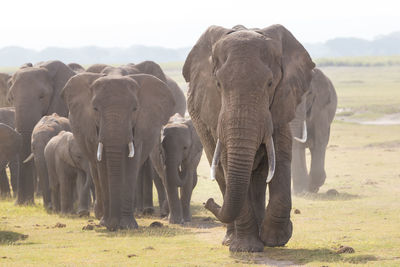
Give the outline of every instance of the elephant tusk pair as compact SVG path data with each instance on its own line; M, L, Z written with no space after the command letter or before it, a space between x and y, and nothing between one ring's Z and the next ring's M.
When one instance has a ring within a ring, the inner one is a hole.
M307 141L307 127L305 119L303 123L303 128L302 137L301 139L297 137L294 137L295 140L299 142L304 143Z
M271 137L265 145L266 147L269 166L268 171L268 175L265 183L269 183L272 179L274 175L275 171L276 164L275 153L273 138ZM210 174L210 178L213 182L216 178L216 169L218 165L221 152L221 145L219 140L218 138L217 142L212 161Z
M97 156L97 160L100 162L102 159L103 144L100 142L98 143ZM128 157L133 159L135 152L134 146L132 141L130 141L128 145L129 151Z
M34 157L33 153L32 153L22 162L25 163L26 163L32 160Z

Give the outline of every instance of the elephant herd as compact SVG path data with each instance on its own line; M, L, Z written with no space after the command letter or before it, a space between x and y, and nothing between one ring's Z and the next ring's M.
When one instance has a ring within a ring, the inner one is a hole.
M336 110L337 98L332 82L315 65L304 48L285 27L276 25L261 29L248 29L240 25L228 29L213 25L204 32L189 53L182 69L183 76L189 85L187 99L175 81L166 75L157 63L150 61L116 67L98 63L85 69L77 63L65 64L59 61L40 62L34 65L28 63L22 66L12 75L0 74L1 105L0 112L0 190L2 196L16 196L17 205L33 203L35 188L42 194L44 207L52 212L90 214L92 202L95 216L110 230L138 228L134 215L138 212L153 212L153 181L157 190L161 216L168 216L169 222L180 224L191 220L190 203L193 190L197 183L197 169L203 150L211 166L211 179L216 180L223 195L223 204L219 205L210 197L204 206L228 227L222 244L229 245L231 251L262 251L265 246L281 246L287 243L292 234L292 223L290 219L292 177L294 193L317 192L325 180L324 160L330 132L330 126ZM306 147L311 151L311 170L307 170L305 152ZM12 179L7 178L5 169L8 164ZM270 200L266 203L267 186ZM191 119L185 116L186 108Z

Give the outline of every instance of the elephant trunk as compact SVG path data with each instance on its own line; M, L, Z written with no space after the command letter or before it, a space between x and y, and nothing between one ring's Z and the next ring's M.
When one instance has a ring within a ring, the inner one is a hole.
M119 146L107 146L106 144L105 149L106 163L109 192L110 206L110 221L105 223L108 229L114 231L118 229L121 217L122 191L123 181L125 180L124 173L124 151L125 147Z

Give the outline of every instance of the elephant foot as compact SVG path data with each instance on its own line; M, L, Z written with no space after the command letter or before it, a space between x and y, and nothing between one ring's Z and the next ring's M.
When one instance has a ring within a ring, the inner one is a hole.
M131 217L123 217L119 220L118 218L112 218L108 219L105 223L106 228L110 231L124 230L137 229L138 227L138 225L135 219L134 219L132 215Z
M231 241L229 248L230 252L262 252L264 249L264 245L263 243L258 236L250 235L248 236L234 237Z
M137 229L138 227L138 225L134 217L133 216L131 217L122 217L121 221L120 222L120 228L123 229Z
M87 210L82 210L78 211L79 218L80 217L86 217L90 216L90 212Z
M292 235L292 232L293 228L291 220L289 219L283 222L276 223L271 221L272 220L268 221L268 218L265 218L266 222L262 225L261 234L261 239L264 243L267 246L272 247L283 246L288 242Z
M184 221L182 217L180 216L171 216L171 213L169 216L169 223L172 224L184 224Z

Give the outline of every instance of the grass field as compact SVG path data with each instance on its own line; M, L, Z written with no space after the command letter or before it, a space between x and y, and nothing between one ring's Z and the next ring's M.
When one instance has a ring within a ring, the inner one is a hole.
M286 246L281 248L265 248L263 253L250 254L246 253L233 254L220 244L226 230L202 205L210 196L222 203L217 183L208 180L209 166L204 156L198 170L200 178L192 199L194 217L192 223L182 226L170 225L156 216L138 218L139 230L108 233L104 228L95 226L91 231L81 230L85 225L99 223L93 218L65 217L46 213L40 203L35 206L21 207L14 206L13 200L0 201L0 266L52 266L56 265L71 266L126 266L244 266L253 264L278 265L335 266L400 266L400 125L362 125L355 121L372 120L388 114L400 112L400 66L386 67L323 67L323 71L331 78L337 90L339 107L343 110L341 116L350 118L353 122L337 120L333 123L326 161L327 181L318 194L312 194L301 197L293 197L292 219L294 228L293 236ZM163 64L164 69L182 85L184 81L180 74L179 63ZM351 246L356 253L337 254L339 246ZM155 220L165 224L160 228L148 227ZM330 189L336 189L340 194L331 197L325 193ZM56 223L66 224L63 228L55 227ZM294 214L296 208L301 214Z

